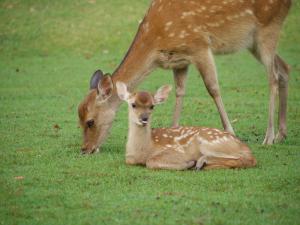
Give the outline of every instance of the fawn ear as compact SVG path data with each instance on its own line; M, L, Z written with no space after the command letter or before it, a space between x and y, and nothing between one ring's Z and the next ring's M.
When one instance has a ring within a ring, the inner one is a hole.
M98 95L97 99L101 101L105 101L112 95L113 87L113 83L110 75L109 74L105 74L98 83L97 90Z
M126 83L121 82L117 82L116 84L117 90L118 95L121 100L127 101L129 97L130 93L128 92L127 87L125 84Z
M90 80L90 90L95 89L97 89L99 81L101 80L103 76L103 72L100 70L96 70L98 71L95 71Z
M164 102L168 97L169 94L172 89L172 86L168 85L163 85L165 86L160 87L157 91L154 96L154 104L160 104Z

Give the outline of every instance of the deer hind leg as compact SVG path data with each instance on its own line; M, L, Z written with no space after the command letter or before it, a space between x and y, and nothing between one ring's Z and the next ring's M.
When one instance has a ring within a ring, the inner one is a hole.
M268 75L269 87L269 111L268 115L269 115L267 131L264 139L263 144L270 145L274 143L275 137L274 117L275 111L275 105L278 89L278 85L279 75L277 67L278 67L279 63L276 64L275 60L276 56L275 53L277 41L278 39L276 35L275 29L279 29L275 26L270 26L258 32L257 36L256 45L252 52L256 57L265 67Z
M276 136L276 142L279 142L283 140L287 137L287 128L286 123L287 105L288 89L289 71L289 67L278 54L275 57L275 63L276 69L279 75L279 118L278 116L279 124L279 128L278 132Z
M205 85L209 93L214 100L219 112L224 129L234 135L234 131L230 122L227 114L220 94L220 90L217 77L217 73L216 68L211 50L207 50L206 52L200 52L199 57L200 58L196 59L195 63L203 79Z
M191 160L185 160L182 154L176 153L178 152L172 152L171 155L169 151L168 153L163 152L161 153L156 155L149 158L146 163L147 168L154 169L160 169L179 170L185 170L191 168L195 166L195 161Z
M172 127L176 127L179 125L179 121L182 108L183 98L185 94L185 86L187 75L188 67L184 67L186 68L176 69L173 70L174 75L174 79L176 91L176 102L173 117Z
M221 158L217 157L206 157L205 161L205 165L203 167L204 170L217 169L226 169L241 168L245 168L254 167L256 164L256 160L252 157L246 158L242 157L238 159Z

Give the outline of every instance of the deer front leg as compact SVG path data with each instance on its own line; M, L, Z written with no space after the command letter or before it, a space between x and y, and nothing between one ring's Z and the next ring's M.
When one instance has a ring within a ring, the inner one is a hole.
M205 156L201 156L197 161L195 168L197 170L202 170L205 165L207 162L207 157Z
M198 55L199 58L195 59L195 63L202 77L207 90L213 99L218 109L224 129L234 135L234 131L230 122L227 114L221 97L220 90L217 77L217 73L216 68L211 50L207 49L206 51L201 51Z
M182 108L183 98L183 97L185 94L185 85L187 76L188 68L189 67L185 67L185 68L178 69L174 69L173 71L174 75L175 88L176 94L176 101L174 110L172 126L175 127L179 126L179 121Z

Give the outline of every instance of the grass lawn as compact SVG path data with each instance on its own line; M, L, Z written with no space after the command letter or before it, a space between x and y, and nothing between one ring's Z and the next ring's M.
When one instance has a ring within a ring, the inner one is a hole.
M257 168L245 170L220 170L203 172L187 171L152 171L141 167L125 166L124 155L127 131L127 106L123 104L118 114L110 136L104 145L100 154L85 156L80 155L81 131L78 127L77 105L87 92L90 75L98 68L111 73L121 60L134 36L140 20L147 9L150 0L63 0L59 1L33 0L0 0L0 224L200 224L242 224L300 224L300 40L300 3L296 0L282 32L279 52L291 66L288 112L288 138L284 143L266 147L261 145L267 125L268 95L267 79L263 67L247 52L216 58L223 99L228 113L238 136L250 145L258 161ZM195 69L191 68L187 88L181 125L201 125L221 128L221 123L216 109ZM167 103L156 108L153 118L153 126L169 126L175 99L174 91ZM139 88L153 91L163 84L173 83L171 71L156 70Z

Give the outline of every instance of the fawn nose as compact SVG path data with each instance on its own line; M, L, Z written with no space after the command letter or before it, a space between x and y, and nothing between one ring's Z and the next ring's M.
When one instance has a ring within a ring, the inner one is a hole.
M146 123L145 124L148 122L149 118L147 114L143 114L142 113L141 118L142 123Z

